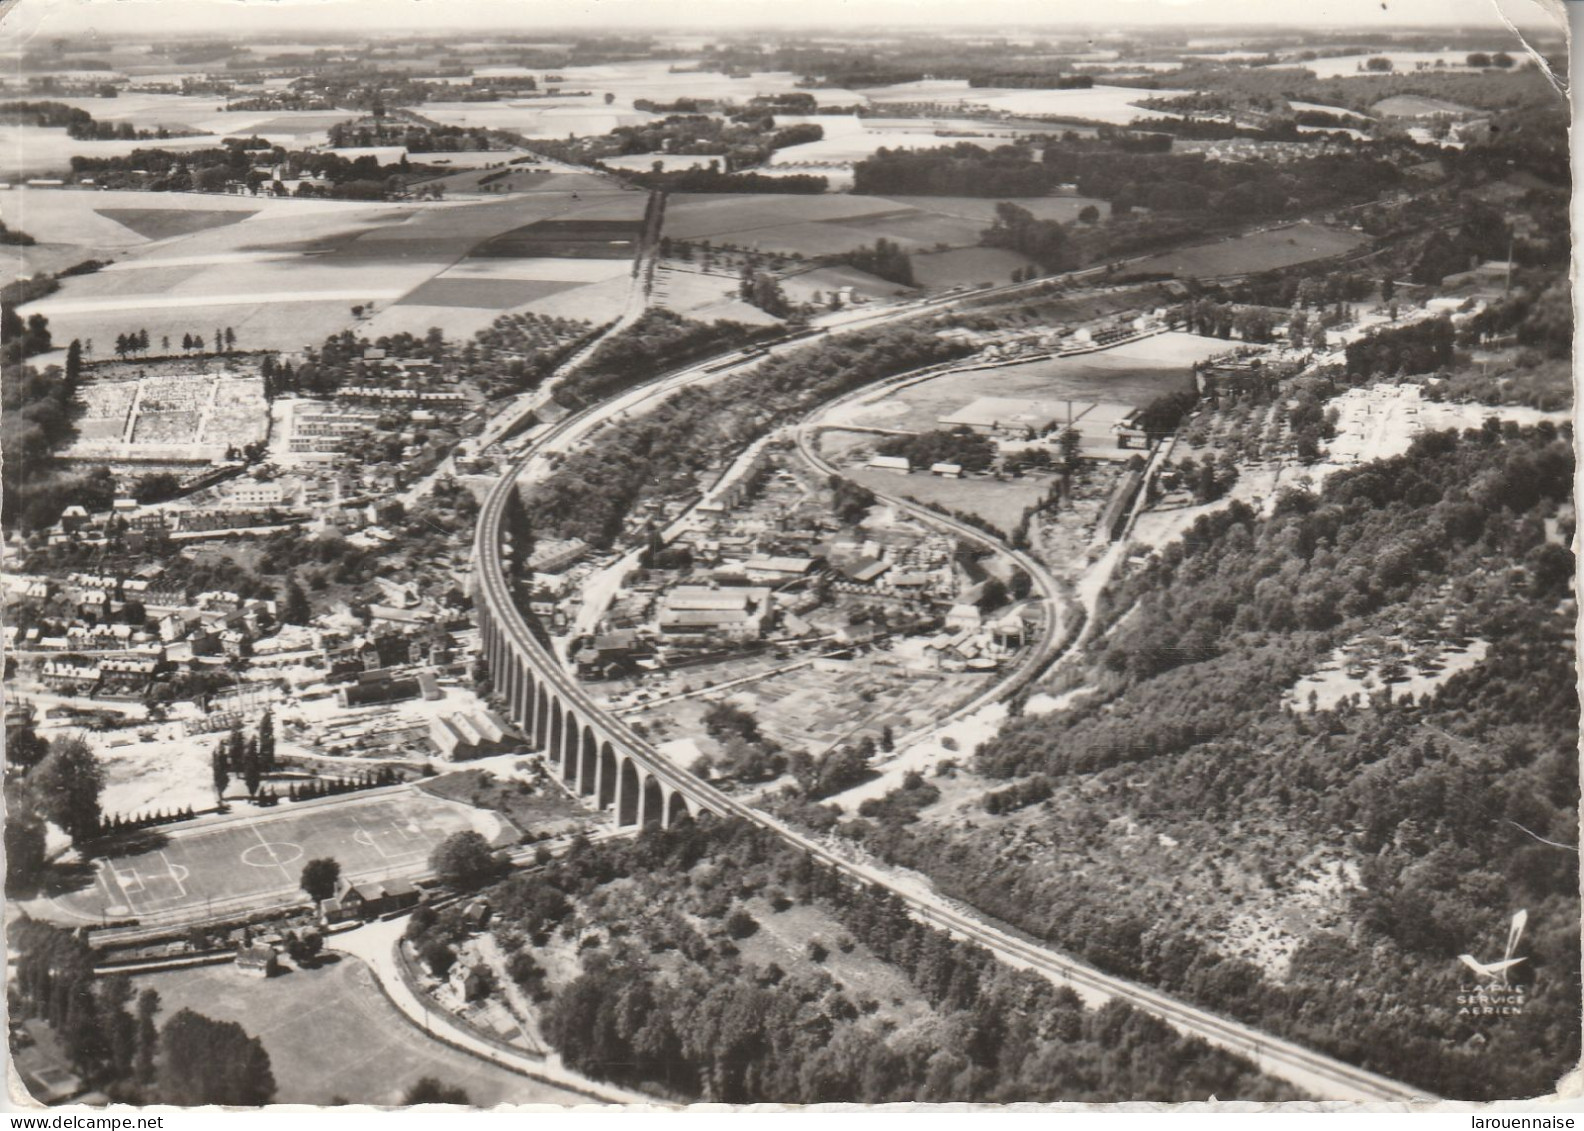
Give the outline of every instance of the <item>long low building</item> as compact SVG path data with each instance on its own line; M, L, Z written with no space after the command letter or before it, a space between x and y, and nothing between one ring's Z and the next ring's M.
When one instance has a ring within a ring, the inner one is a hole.
M453 761L464 761L504 751L509 744L508 735L501 721L485 708L480 707L468 710L459 710L444 716L435 716L430 723L429 736L443 756Z
M662 634L672 637L698 637L717 635L736 641L757 640L763 632L770 610L770 589L766 587L732 587L680 586L666 594L662 602L658 622Z

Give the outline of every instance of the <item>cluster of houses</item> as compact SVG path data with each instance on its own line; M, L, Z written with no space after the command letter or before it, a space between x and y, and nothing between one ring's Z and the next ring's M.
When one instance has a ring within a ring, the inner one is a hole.
M317 915L320 924L328 928L402 915L411 911L425 901L425 892L408 879L396 878L374 880L343 878L337 883L336 894L318 903ZM232 932L230 940L235 946L235 970L246 977L268 979L281 971L281 953L289 940L284 930L255 934L245 928ZM470 931L482 931L489 925L494 910L489 900L475 896L462 907L462 920ZM460 964L455 971L457 986L467 1000L474 1000L476 987L462 983L470 971Z

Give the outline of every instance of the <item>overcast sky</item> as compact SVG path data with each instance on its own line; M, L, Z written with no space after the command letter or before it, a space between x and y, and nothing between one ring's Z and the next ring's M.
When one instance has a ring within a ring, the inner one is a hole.
M349 29L378 34L400 29L453 30L644 27L703 31L757 27L885 27L946 23L993 32L1015 26L1089 27L1101 12L1107 26L1150 23L1192 24L1346 26L1362 29L1433 25L1482 25L1503 29L1494 5L1500 2L1508 17L1520 26L1557 29L1561 0L1141 0L831 0L523 0L2 0L4 38L78 34L90 30L108 34L161 30L196 33L229 30L244 33L281 35Z

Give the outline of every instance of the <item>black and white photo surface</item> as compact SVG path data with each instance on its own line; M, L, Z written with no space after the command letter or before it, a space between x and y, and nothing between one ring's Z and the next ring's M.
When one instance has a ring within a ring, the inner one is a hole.
M15 0L0 12L0 403L7 1081L13 1107L762 1104L1517 1101L1554 1096L1581 1056L1569 35L1563 5L1517 0L1035 2L674 0Z

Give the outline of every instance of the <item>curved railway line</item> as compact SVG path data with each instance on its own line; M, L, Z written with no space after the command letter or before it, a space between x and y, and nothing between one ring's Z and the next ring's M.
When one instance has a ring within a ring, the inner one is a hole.
M853 880L885 888L900 898L917 918L986 947L1002 960L1100 995L1121 999L1187 1033L1246 1056L1266 1071L1322 1098L1381 1101L1432 1101L1432 1095L1175 999L1157 991L1105 973L949 905L944 899L924 897L883 871L852 860L763 813L738 802L701 779L669 762L622 720L602 709L538 636L519 607L506 562L508 508L516 504L517 482L529 464L574 430L597 421L613 404L608 401L568 416L536 438L491 489L481 509L475 536L476 602L486 617L496 649L531 668L528 699L554 694L558 728L564 703L569 721L574 715L650 777L686 800L692 810L737 817L764 828ZM698 381L726 368L719 358L655 377L627 393L655 391L686 376ZM964 534L984 543L984 533L964 527ZM919 507L920 514L935 521L943 517ZM596 805L603 801L603 785L594 788ZM1036 568L1031 574L1038 584L1045 572ZM524 673L517 673L514 685L521 689ZM567 766L577 757L576 740Z

